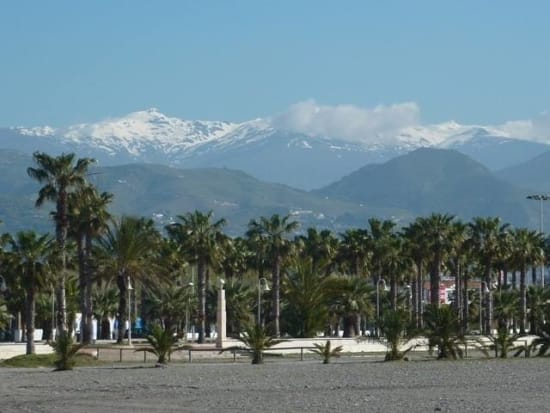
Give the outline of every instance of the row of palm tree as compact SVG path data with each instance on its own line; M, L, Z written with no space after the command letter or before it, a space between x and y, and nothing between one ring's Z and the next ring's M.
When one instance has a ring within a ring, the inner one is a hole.
M346 229L342 234L309 228L302 232L292 215L252 218L243 237L230 237L223 232L226 220L214 218L213 212L194 211L179 215L174 222L159 230L150 219L130 216L114 217L108 211L113 195L99 192L87 179L92 159L77 159L73 153L52 157L44 153L34 153L35 166L28 168L29 176L42 184L36 202L37 207L53 200L55 237L28 231L3 235L2 265L9 281L14 307L18 296L24 295L28 351L32 352L32 332L34 328L34 302L37 296L55 291L57 332L67 332L70 328L67 306L77 307L82 314L81 341L90 342L93 314L103 319L116 314L118 325L118 341L122 342L126 323L129 318L129 293L134 292L134 305L144 320L160 322L163 326L181 328L183 313L190 314L198 330L198 342L204 342L215 313L215 277L226 278L227 307L230 333L237 335L253 318L259 281L270 273L270 292L261 291L263 314L273 336L288 335L306 337L322 332L332 336L342 329L344 336L355 336L376 320L375 313L384 314L386 306L396 311L405 308L414 328L424 328L425 304L428 300L437 309L440 304L441 278L452 275L455 283L454 311L462 334L468 332L474 319L471 280L480 279L479 311L483 312L481 330L487 335L493 331L496 308L504 303L498 293L513 290L519 300L519 308L501 320L505 312L499 310L498 323L516 323L521 333L525 333L529 314L531 328L541 328L548 315L533 316L535 306L528 312L527 278L529 269L544 262L547 244L542 234L523 228L514 228L495 217L478 218L466 223L449 214L435 214L417 219L400 229L393 220L369 219L365 228ZM389 282L389 294L382 290L381 311L374 312L374 297L381 280ZM118 290L116 310L112 307L113 289ZM426 281L429 286L429 300L423 294Z

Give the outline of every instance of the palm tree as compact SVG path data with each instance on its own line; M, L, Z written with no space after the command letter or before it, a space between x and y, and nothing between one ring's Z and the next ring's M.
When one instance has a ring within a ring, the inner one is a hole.
M512 322L518 313L519 307L519 296L516 291L510 290L498 290L494 295L494 314L498 324L498 330L502 329L509 330Z
M393 310L393 309L384 313L383 317L379 321L379 326L382 334L386 339L388 350L385 357L385 361L403 360L406 355L414 346L411 346L405 349L402 348L411 337L412 337L407 330L410 324L406 313L400 310Z
M512 261L518 266L520 273L520 321L519 325L520 329L520 334L526 334L527 310L526 275L529 266L538 264L544 259L543 252L543 236L538 232L522 228L512 230L511 234L512 244Z
M419 236L423 238L423 242L430 267L430 300L431 304L437 307L440 305L440 284L442 265L447 255L452 250L452 245L450 235L453 229L454 216L445 214L433 214L426 218L419 218L415 221L418 227L419 232Z
M426 309L425 318L426 325L425 334L428 339L430 351L437 347L437 359L455 359L463 357L463 350L464 340L459 334L459 322L455 311L448 305L435 306L431 305Z
M326 282L328 299L330 308L343 319L343 337L352 337L360 333L360 326L361 316L365 316L374 313L372 301L374 288L365 278L344 276L340 277L329 278Z
M424 265L427 259L426 250L426 242L422 235L422 230L421 225L417 220L403 229L401 236L404 241L403 250L403 254L407 256L413 261L416 272L411 283L412 305L413 309L412 319L417 329L423 327L423 298L424 282L423 277Z
M27 168L27 174L44 186L39 191L35 206L40 207L47 201L53 201L56 205L54 216L57 245L60 255L61 275L58 282L56 291L57 299L57 325L58 331L67 331L66 299L65 294L66 268L66 246L69 225L68 212L68 194L85 184L85 176L90 165L95 161L90 158L82 158L75 161L75 154L71 153L53 157L43 152L35 152L33 158L37 166Z
M114 317L117 312L118 305L117 289L108 282L105 282L96 284L92 292L93 310L97 317L99 326L98 331L98 337L101 339L106 340L111 338L110 321L110 317Z
M252 356L252 364L263 364L264 356L265 351L277 344L283 342L284 340L275 339L269 335L265 327L262 326L257 323L255 323L251 326L246 327L242 335L239 339L242 343L246 345Z
M329 286L328 277L321 263L314 266L312 258L308 257L306 258L299 258L294 261L289 268L287 276L283 278L283 297L287 305L283 312L284 318L287 324L286 328L291 335L297 337L314 337L317 332L322 331L326 327L328 320L327 296Z
M497 263L501 262L502 242L502 238L509 228L509 224L501 224L500 218L496 217L491 217L485 218L477 217L469 224L470 232L470 240L473 252L477 257L482 267L483 275L482 281L485 283L486 287L482 302L482 309L485 313L484 321L484 325L480 327L483 334L490 334L492 329L493 313L492 297L490 289L492 282L492 271L497 269Z
M320 266L324 266L327 276L333 268L333 264L338 253L339 243L338 239L334 236L330 230L323 230L319 232L317 229L311 227L307 229L307 235L301 235L295 238L295 241L302 256L311 257L313 269L316 269Z
M329 364L332 357L340 357L340 353L343 351L343 346L339 346L332 348L330 340L327 340L325 344L321 344L315 343L312 345L316 348L309 350L322 357L323 364Z
M450 232L451 250L449 256L448 264L454 276L455 282L455 287L453 305L458 317L463 332L465 332L465 324L462 319L464 315L464 312L462 308L464 302L463 293L467 288L467 282L465 279L465 274L467 274L467 269L469 257L469 244L467 241L467 225L460 221L454 221ZM466 285L463 290L463 284Z
M105 235L98 240L101 249L100 262L104 274L115 275L117 286L119 290L118 327L117 343L122 343L125 325L129 319L127 298L129 286L133 283L135 285L139 282L143 283L152 278L152 273L157 277L161 277L163 273L160 266L156 262L155 257L160 236L153 226L152 221L127 216L123 216L109 227Z
M339 264L343 267L348 269L348 273L358 276L364 275L368 258L371 253L371 246L372 240L367 230L361 229L347 229L341 236L340 248L338 256Z
M263 241L267 248L267 254L271 263L272 275L272 312L273 330L276 337L280 337L280 309L281 269L283 258L289 254L290 250L290 241L285 237L299 227L298 221L290 221L290 215L282 217L277 214L273 214L270 218L262 217L258 220L251 220L248 225L248 230L247 235L250 237L256 237Z
M541 335L541 327L546 323L545 315L550 313L550 289L549 289L534 285L530 285L527 291L527 305L529 309L529 314L530 334L537 335Z
M26 354L35 354L34 336L35 324L35 313L36 297L39 291L47 285L48 265L52 250L50 236L47 234L43 235L39 235L32 231L22 231L17 233L15 239L10 240L11 251L10 255L14 270L19 274L18 281L23 287L25 291L25 310L27 343L26 346Z
M170 238L179 244L182 252L185 256L190 264L197 264L198 282L198 311L199 333L198 342L203 344L205 340L206 322L206 302L207 272L209 267L214 265L219 260L218 255L218 245L221 244L223 237L222 229L226 222L224 218L212 223L213 214L212 210L205 214L199 211L192 213L188 213L177 217L180 222L173 223L167 226L166 229Z
M188 349L188 346L184 346L176 347L176 338L173 329L165 326L164 328L158 324L154 324L151 330L151 333L146 336L148 347L137 349L135 351L149 352L157 356L157 364L162 365L166 364L170 358L171 354L176 350Z
M158 320L163 328L178 333L177 328L182 322L187 310L188 303L191 298L190 295L193 292L186 286L174 286L173 283L158 283L150 288L148 295L144 300L145 312L151 319Z
M80 310L82 314L81 341L84 345L90 343L92 334L92 320L93 316L92 297L92 280L93 276L92 249L92 242L100 236L107 228L110 215L106 210L114 195L105 192L99 193L92 185L85 185L69 195L69 217L70 227L69 234L76 242L78 258L79 278Z

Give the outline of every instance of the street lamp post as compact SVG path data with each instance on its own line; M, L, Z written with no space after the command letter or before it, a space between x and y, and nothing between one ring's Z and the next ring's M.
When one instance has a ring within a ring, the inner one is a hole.
M262 291L270 291L270 289L267 282L267 278L261 277L258 280L258 286L257 284L258 294L257 315L257 322L258 326L261 326L261 295Z
M188 292L187 299L186 313L185 315L186 319L185 320L185 341L189 340L188 339L190 318L189 311L190 313L190 295ZM193 282L189 282L187 285L188 288L192 288L195 284Z
M542 194L533 194L535 195L530 195L526 197L527 199L540 201L539 202L540 216L540 225L539 230L541 235L544 236L543 221L544 217L543 212L543 202L549 200L550 200L550 195ZM545 280L544 279L544 260L541 264L541 286L544 287Z
M128 345L131 346L132 344L131 332L132 328L131 311L131 292L133 288L130 281L130 277L128 275L127 279L128 305Z
M483 311L485 310L483 305L484 299L485 294L489 293L490 291L487 285L486 281L480 281L479 294L480 298L479 319L479 325L480 335L482 335L484 331L483 324ZM490 330L489 332L490 335ZM489 328L490 329L490 325Z
M380 284L384 284L384 290L386 290L387 286L385 281L383 278L379 278L376 284L376 301L377 329L377 337L381 336L380 335L379 332L379 325L378 327L380 316L380 295L379 290Z

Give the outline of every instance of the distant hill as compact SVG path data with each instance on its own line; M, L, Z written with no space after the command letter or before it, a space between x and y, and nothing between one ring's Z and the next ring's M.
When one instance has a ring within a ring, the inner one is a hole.
M197 210L205 211L213 210L216 217L228 219L227 233L241 235L250 219L277 214L290 214L306 228L310 226L341 232L350 227L365 227L369 217L392 219L402 225L415 218L435 212L453 213L466 221L474 216L500 216L505 221L517 226L538 227L538 206L524 199L529 190L522 189L494 176L488 169L464 155L452 150L434 149L420 149L382 164L367 165L342 179L318 191L307 192L279 184L263 182L243 172L222 168L183 169L153 164L131 164L119 166L97 166L91 169L88 179L100 188L115 195L111 210L115 215L130 214L153 218L161 229L178 215ZM50 214L53 204L39 209L34 207L39 185L27 176L26 169L33 164L31 156L10 150L0 150L0 218L3 222L0 232L32 228L42 231L53 231Z
M546 151L546 152L528 161L512 167L502 169L496 172L496 175L500 178L518 186L526 188L529 192L550 194L550 151Z
M450 213L467 220L475 216L500 216L504 221L523 226L533 224L531 207L525 201L525 191L494 176L487 168L468 157L454 150L432 149L422 148L379 165L368 165L334 183L315 192L329 198L358 202L368 206L372 204L404 209L419 217L434 212Z
M325 199L317 195L278 184L265 183L239 171L221 168L179 169L161 165L147 164L131 164L121 166L92 168L88 179L99 188L115 195L111 209L114 214L130 214L154 218L160 227L172 221L177 215L196 210L206 211L213 210L216 216L228 219L228 233L243 234L249 220L261 216L268 216L274 213L286 214L291 213L304 227L311 226L341 230L347 227L363 225L369 216L383 216L387 213L406 215L406 211L379 209L367 209L353 203ZM31 157L14 151L0 150L0 218L4 223L0 230L10 232L31 227L42 231L51 230L51 221L48 215L53 205L38 209L34 207L39 186L26 175L26 168L33 164Z

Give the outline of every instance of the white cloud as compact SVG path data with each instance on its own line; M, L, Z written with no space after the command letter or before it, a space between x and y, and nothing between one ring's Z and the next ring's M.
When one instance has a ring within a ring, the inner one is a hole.
M550 141L550 112L544 112L532 119L526 120L509 121L499 126L499 129L503 130L508 136L547 143Z
M413 102L408 102L386 106L382 104L371 109L350 105L341 105L331 106L318 104L313 100L310 100L291 105L287 111L273 118L272 122L275 127L312 136L324 136L357 142L377 142L393 139L400 129L407 127L417 125L419 118L420 111L417 104Z

